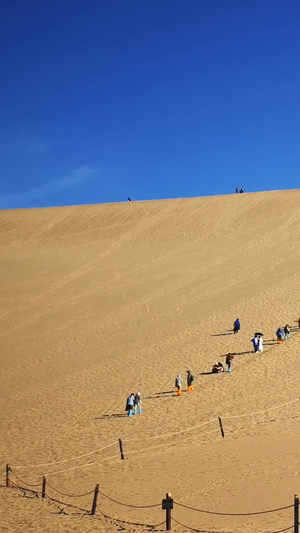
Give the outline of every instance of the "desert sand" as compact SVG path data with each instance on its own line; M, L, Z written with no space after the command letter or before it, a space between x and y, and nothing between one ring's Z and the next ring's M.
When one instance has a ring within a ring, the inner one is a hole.
M196 530L225 533L269 533L292 527L294 494L300 491L299 460L299 331L300 190L200 198L69 207L0 211L1 268L0 272L1 406L1 461L0 516L1 532L125 532L162 530L165 516L160 503L168 491L174 498L172 530L183 531L187 526ZM37 497L33 493L5 487L5 464L12 466L11 482L40 492L42 476L47 476L47 494L63 503ZM195 372L195 391L175 396L174 382L177 372L185 379L188 368ZM130 418L125 413L126 396L139 390L142 394L143 413ZM231 374L209 375L213 363L224 360L227 352L236 353ZM101 490L94 519L68 503L90 511L93 494L72 498L65 495L90 493L98 482ZM202 513L179 505L221 513L247 513L287 507L280 511L258 515L226 516ZM251 339L255 331L264 332L264 353L252 354ZM291 338L278 346L275 341L276 329L288 323L292 326ZM242 324L240 333L232 335L232 323L238 316ZM120 459L118 438L123 440L125 460ZM140 508L121 506L102 495L126 504L151 507ZM225 439L221 436L218 417L223 421Z

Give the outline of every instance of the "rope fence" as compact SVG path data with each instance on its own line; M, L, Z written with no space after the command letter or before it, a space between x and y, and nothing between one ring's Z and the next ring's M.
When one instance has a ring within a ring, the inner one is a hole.
M217 531L207 530L192 527L184 524L171 516L171 511L175 506L199 513L224 517L247 517L278 513L287 510L294 509L294 525L279 530L265 533L282 533L293 529L295 533L299 533L299 496L295 495L293 504L275 508L249 512L231 513L203 509L187 505L173 499L170 493L167 493L166 498L158 503L145 505L133 504L120 501L108 495L100 490L99 484L96 484L95 489L79 494L72 494L66 493L54 487L48 483L46 477L43 476L41 483L33 485L31 484L26 487L26 483L18 477L10 466L6 464L6 487L30 492L38 497L47 498L51 501L78 509L87 514L95 517L97 509L102 516L115 522L120 522L127 524L144 527L156 528L162 526L165 522L167 531L172 530L172 521L189 530L201 533L221 533ZM137 509L148 509L161 508L166 511L166 520L157 524L149 524L119 519L105 514L98 504L98 495L112 502L123 507ZM47 494L47 488L63 496L70 498L82 498L93 494L91 510L58 500ZM15 480L11 479L12 475L25 486L18 485ZM41 492L30 487L36 487L41 486ZM222 533L229 533L223 531Z
M214 515L225 516L250 516L259 515L277 512L288 509L292 509L293 505L286 506L269 510L265 510L261 511L245 513L229 513L219 512L204 510L192 507L189 506L181 503L174 500L174 503L179 506L187 509L196 511L202 513Z
M193 531L199 533L221 533L219 532L214 530L210 530L204 529L206 530L191 527L184 524L173 517L172 520L176 523L182 527L186 528L185 529ZM287 531L291 530L295 527L294 526L293 524L292 526L282 529L276 531L268 532L265 533L283 533ZM224 533L231 533L233 532L223 531L221 532Z
M116 454L104 458L99 461L92 461L79 465L72 466L54 471L42 472L29 478L34 480L42 475L52 476L67 472L88 468L115 459L119 459L124 460L125 456L131 455L139 453L140 455L149 451L158 449L165 446L165 443L136 450L132 450L124 452L123 443L138 442L149 440L165 439L195 431L208 425L217 424L219 429L213 429L198 436L203 437L210 434L221 432L222 438L225 438L225 429L232 433L232 431L239 431L244 428L239 427L232 430L229 426L224 429L223 420L227 421L249 417L253 417L284 408L295 403L299 402L300 398L298 397L294 399L276 406L271 407L263 410L253 412L249 412L237 415L227 415L220 417L214 418L208 421L174 432L137 438L130 438L120 439L109 444L91 451L87 453L53 462L23 465L18 465L14 468L21 469L25 469L40 468L46 466L52 466L74 461L97 454L114 446L116 447L120 446L120 452ZM35 484L26 482L27 485L38 486ZM260 424L263 422L257 421L256 424ZM15 476L22 482L16 473ZM191 439L184 439L187 441ZM199 443L199 439L196 441ZM172 446L174 443L170 443Z

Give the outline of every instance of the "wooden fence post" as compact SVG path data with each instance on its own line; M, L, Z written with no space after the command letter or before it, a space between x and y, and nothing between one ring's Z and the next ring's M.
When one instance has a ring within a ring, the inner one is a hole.
M46 496L46 478L47 477L43 476L42 487L42 498L45 498Z
M299 498L297 494L295 494L294 499L294 533L299 533Z
M171 524L172 520L171 513L171 504L169 508L169 506L167 506L166 511L166 531L171 531ZM167 493L166 496L166 500L172 500L173 503L173 501L170 493Z
M8 464L6 466L6 487L9 487L10 485L9 480L10 468Z
M97 506L98 495L99 491L99 484L96 484L94 493L93 502L92 506L91 515L95 515Z
M222 437L224 438L225 436L223 427L222 422L222 420L220 416L218 417L221 433Z
M122 441L119 437L119 443L121 458L121 460L124 460L125 458L124 456L123 445Z

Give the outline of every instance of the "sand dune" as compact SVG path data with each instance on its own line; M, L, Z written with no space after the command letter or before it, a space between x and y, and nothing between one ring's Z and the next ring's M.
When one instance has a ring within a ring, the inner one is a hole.
M297 320L300 312L299 297L300 190L229 196L0 212L1 282L0 334L1 346L1 434L0 453L4 483L6 462L22 480L36 485L45 474L50 485L69 495L90 492L98 482L103 493L121 502L138 505L160 504L166 492L171 492L175 501L194 508L229 513L244 513L292 505L294 493L300 490L298 477L299 403L299 338ZM106 520L101 513L130 522L154 525L164 521L164 512L159 507L139 509L121 506L101 496L96 520L66 505L74 501L47 488L50 495L64 502L63 506L3 486L0 492L1 531L85 532L102 531L142 531L145 527ZM200 513L175 504L173 516L182 524L205 531L255 533L276 531L293 525L293 508L256 516L220 516ZM196 375L195 392L174 397L174 378L179 371L184 377L190 367ZM124 414L126 395L140 389L143 396L143 414L130 419ZM231 374L208 375L212 365L230 351L237 353ZM279 346L274 342L276 329L287 322L293 327L291 339ZM253 332L262 330L266 346L262 355L250 354ZM76 499L76 505L90 510L92 494ZM241 318L242 330L237 336L230 332L235 317ZM125 461L120 460L118 438L124 441ZM218 416L223 418L225 438L220 435ZM180 532L185 528L174 522L173 529ZM63 507L68 514L57 514Z

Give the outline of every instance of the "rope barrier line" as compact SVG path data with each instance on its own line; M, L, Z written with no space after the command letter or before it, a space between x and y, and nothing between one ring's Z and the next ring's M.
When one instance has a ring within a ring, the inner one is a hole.
M119 458L119 454L114 455L106 458L101 461L96 461L58 471L46 473L45 476L58 475L56 474L77 470L83 468L87 468L91 466L98 465L115 458ZM126 456L139 453L141 455L148 452L150 450L157 449L161 447L165 446L165 443L159 445L151 447L145 448L141 451L137 450L126 452ZM180 432L163 435L163 437L171 436L184 433L200 427L202 427L216 421L216 419L204 423L181 431ZM251 414L253 415L271 410L277 409L300 400L298 398L291 401L269 409L261 412ZM219 428L208 432L203 433L202 436L204 436L213 433L219 432ZM248 416L252 415L244 414L246 415L238 415L230 417L222 417L223 419L241 417ZM139 441L145 439L127 439L122 442L134 441ZM151 437L149 438L158 438L162 436L160 434L159 436ZM39 476L32 476L31 480L36 478ZM104 448L111 446L116 443L112 443L112 444ZM90 455L96 452L90 452L89 456ZM144 438L148 440L148 437Z
M158 435L150 437L146 437L129 439L122 439L123 442L130 442L135 441L150 440L160 438L164 438L181 434L194 430L209 424L216 421L216 418L212 420L208 421L196 426L185 429L177 432L173 432L168 434Z
M133 438L121 439L125 442L132 442L136 441L140 442L146 440L161 439L178 435L186 433L210 424L217 421L215 417L214 419L192 427L190 427L180 431L159 435L137 438ZM50 463L42 463L34 465L17 465L16 468L38 468L44 466L50 466L67 462L75 460L95 454L111 447L119 443L115 441L105 446L84 454L70 458L52 462ZM252 413L247 413L239 415L226 416L222 416L222 419L229 419L240 418L249 416L253 416L270 411L275 410L299 401L299 397L295 399L280 405L263 410ZM93 462L77 467L73 467L69 469L66 469L52 473L46 474L47 475L53 475L57 473L61 473L67 471L74 470L95 464L100 464L97 462ZM120 455L116 455L103 460L105 461L111 458L117 457ZM129 453L136 453L134 452L126 452ZM38 476L33 476L34 479Z
M222 419L228 419L239 418L248 416L252 416L263 413L281 408L285 406L296 402L300 400L300 398L297 398L295 399L285 403L278 406L273 407L263 410L252 413L247 413L239 415L226 416L222 416Z
M176 519L172 516L172 521L176 522L179 525L187 529L194 531L198 533L221 533L221 532L220 532L213 530L208 531L207 529L203 530L203 529L194 528L190 526L188 526L182 523ZM223 533L228 533L230 532L226 532L222 531L222 532Z
M82 465L54 472L52 472L44 474L45 476L49 476L54 475L65 472L70 471L76 470L82 468L89 467L95 465L102 464L102 463L114 458L120 458L120 454L116 454L118 455L111 456L107 458L102 460L103 461L89 463Z
M45 473L44 475L47 476L51 476L66 472L72 471L83 468L88 468L88 467L101 464L109 460L116 458L120 459L120 454L116 454L118 455L111 456L102 460L103 461L97 461L78 466L72 467L58 471ZM137 450L126 452L126 456L139 453L141 455L148 452L148 450L159 449L157 448L164 447L165 443L159 445L147 448L145 448L141 451ZM200 436L204 436L212 433L219 432L219 428L214 430L210 431L203 434ZM34 479L39 476L33 476L32 478Z
M171 519L179 525L187 529L194 531L198 533L221 533L221 532L214 531L210 530L209 531L191 527L184 524L180 522L176 519L173 517ZM290 530L294 528L293 524L292 526L290 526L290 527L275 531L269 532L265 532L268 533L283 533ZM229 533L230 532L226 532L222 531L222 533Z
M36 468L44 466L51 466L57 464L62 464L62 463L78 459L89 456L104 450L116 444L118 444L118 441L114 441L114 442L104 447L95 450L91 452L74 457L67 459L62 460L53 462L51 463L46 463L34 465L19 465L15 467L17 468Z
M200 509L189 506L178 502L174 500L174 503L179 506L187 509L196 511L202 513L214 515L225 516L249 516L266 514L280 511L293 508L294 506L295 505L284 506L286 507L276 508L274 509L255 512L243 513L224 513L205 510Z
M19 489L25 491L33 493L37 495L42 493L43 492L35 490L25 487L21 487L21 486L16 484L15 482L10 479L10 483L15 486L13 488Z
M109 500L120 505L133 508L138 508L143 509L150 508L161 507L161 503L150 505L140 505L128 504L121 502L118 501L103 493L103 492L99 490L99 494L100 494Z
M294 529L294 525L291 526L287 528L271 532L266 532L269 533L282 533L292 529Z
M144 448L142 451L138 450L126 452L126 456L139 453L141 455L146 453L150 450L155 450L159 448L167 446L166 445L166 443L163 443L156 446L148 447L149 448ZM220 432L219 428L216 429L205 433L204 433L200 436L204 436L213 433ZM199 443L200 442L196 443L199 444ZM174 444L176 444L175 442Z
M46 495L46 497L49 501L58 503L61 505L74 508L79 510L85 513L90 514L90 511L88 510L75 505L76 504L74 504L63 502L52 497L50 497Z
M41 483L35 484L31 484L26 482L19 478L15 472L11 469L10 469L12 474L17 478L17 480L26 485L33 487L41 486Z
M81 494L76 495L74 494L68 494L64 493L53 487L47 482L47 486L51 488L54 491L64 496L69 497L83 497L90 494L94 493L94 490L92 490L88 492Z
M106 518L112 520L116 522L120 522L124 524L128 524L137 526L141 526L149 528L155 528L165 524L165 520L162 522L158 524L152 524L138 523L120 519L112 517L103 513L99 507L97 508L101 515Z
M242 516L259 515L283 510L292 508L294 505L287 506L270 510L248 513L221 513L201 510L181 504L174 500L175 504L185 508L205 513L226 516ZM156 524L149 524L133 522L112 517L105 514L98 506L98 510L102 516L113 521L131 525L155 528L165 524L165 519L163 522ZM158 504L147 506L137 506L120 502L111 498L100 491L98 492L105 497L114 502L127 507L143 508L160 507L160 504ZM209 531L191 527L184 524L172 517L172 520L179 525L185 528L198 533L221 533L217 531ZM63 502L47 495L45 496L51 501L77 509L85 513L90 514L90 511L69 503ZM19 486L11 480L10 481L15 489L31 492L37 495L42 493L41 492ZM266 533L284 533L294 528L293 525L286 528ZM61 494L70 497L72 497L55 489L49 485L52 489ZM74 496L84 496L93 493L93 491L79 495L71 495ZM222 531L222 533L229 533L227 532Z

